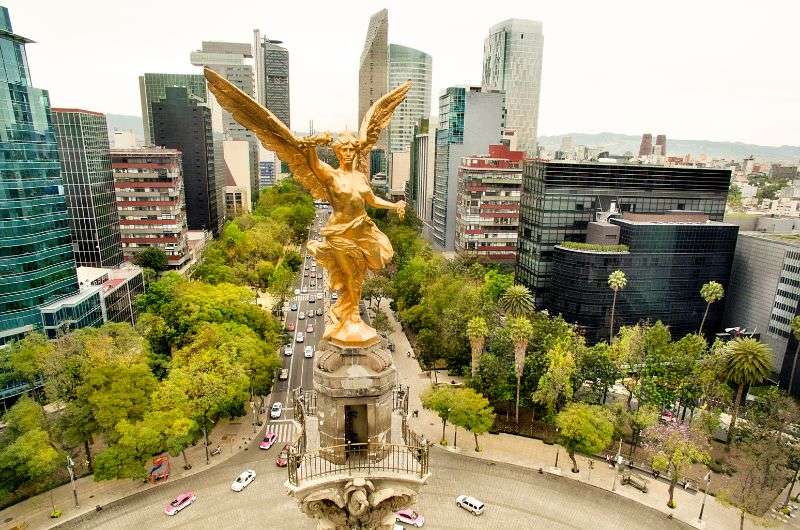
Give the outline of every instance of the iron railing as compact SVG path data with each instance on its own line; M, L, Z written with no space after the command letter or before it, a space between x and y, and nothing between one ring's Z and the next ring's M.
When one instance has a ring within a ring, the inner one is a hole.
M351 475L357 473L388 472L413 475L423 478L427 475L429 463L429 449L428 444L417 446L377 443L359 443L327 447L313 452L299 452L291 446L288 462L289 483L296 487L300 482L326 476L337 475Z
M398 385L393 388L393 411L401 411L403 415L407 415L409 406L408 402L409 394L409 386Z

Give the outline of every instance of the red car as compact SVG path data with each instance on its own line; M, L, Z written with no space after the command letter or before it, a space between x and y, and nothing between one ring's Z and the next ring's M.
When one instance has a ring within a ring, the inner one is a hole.
M277 434L269 430L265 435L264 439L259 443L259 449L266 450L270 449L277 439Z
M286 324L286 327L287 331L294 332L295 330L295 324L294 322L290 322Z
M164 511L166 514L171 516L175 515L186 507L193 503L196 499L196 495L193 491L188 491L183 493L178 494L170 503L165 506Z
M288 463L288 458L289 444L286 444L282 449L279 455L276 459L276 465L279 467L286 467Z

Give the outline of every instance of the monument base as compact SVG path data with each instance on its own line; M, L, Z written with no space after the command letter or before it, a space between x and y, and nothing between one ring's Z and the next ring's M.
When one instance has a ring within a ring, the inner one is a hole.
M355 528L362 529L393 530L396 512L411 507L416 501L417 491L424 481L372 475L367 477L349 477L338 480L322 480L294 488L289 484L290 494L297 499L303 512L317 521L317 530L351 530Z

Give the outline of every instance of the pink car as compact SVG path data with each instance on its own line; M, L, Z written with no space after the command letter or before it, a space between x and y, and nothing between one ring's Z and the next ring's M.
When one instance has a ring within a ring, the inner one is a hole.
M265 435L264 439L259 443L259 448L265 450L270 449L277 439L277 434L273 432L269 431Z
M424 525L425 519L422 515L417 512L413 510L403 510L396 513L396 521L416 527L421 527Z
M193 503L196 499L196 494L192 490L178 494L170 503L165 506L164 511L166 514L171 516L175 515L186 507Z

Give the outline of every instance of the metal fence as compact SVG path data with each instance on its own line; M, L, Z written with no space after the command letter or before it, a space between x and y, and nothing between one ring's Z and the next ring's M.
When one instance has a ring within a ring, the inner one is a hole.
M393 411L401 411L405 415L407 415L409 406L408 404L409 386L398 385L393 388Z
M290 451L288 465L289 482L295 486L303 481L325 476L345 474L350 475L354 472L390 472L404 474L412 474L422 478L428 473L429 457L429 445L413 446L377 443L359 443L328 447L312 452L296 452L293 447Z

